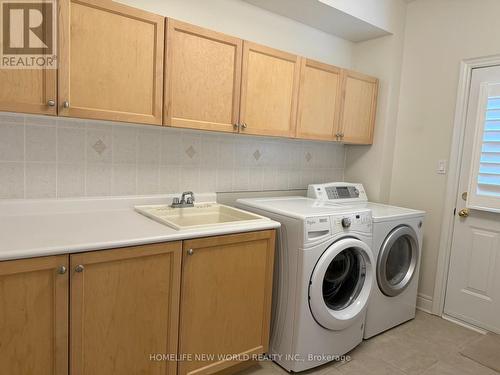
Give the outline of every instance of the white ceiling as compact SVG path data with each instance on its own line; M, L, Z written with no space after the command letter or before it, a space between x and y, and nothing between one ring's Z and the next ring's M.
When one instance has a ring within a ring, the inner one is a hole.
M292 19L328 33L351 41L356 42L372 39L390 34L390 33L358 18L352 16L322 2L317 0L242 0L249 3L272 12Z

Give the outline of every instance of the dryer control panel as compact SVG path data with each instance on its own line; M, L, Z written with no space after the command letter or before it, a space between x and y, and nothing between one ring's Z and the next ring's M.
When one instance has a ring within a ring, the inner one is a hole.
M308 197L310 198L324 200L341 203L348 202L366 202L368 199L362 184L349 183L345 182L331 182L333 183L317 184L312 184L308 186Z

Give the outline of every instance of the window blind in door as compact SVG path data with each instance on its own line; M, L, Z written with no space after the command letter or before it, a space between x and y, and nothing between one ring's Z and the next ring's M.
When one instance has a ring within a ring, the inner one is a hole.
M500 212L500 83L490 83L486 82L481 84L480 90L473 151L470 176L469 191L467 202L467 206L471 208L489 211Z

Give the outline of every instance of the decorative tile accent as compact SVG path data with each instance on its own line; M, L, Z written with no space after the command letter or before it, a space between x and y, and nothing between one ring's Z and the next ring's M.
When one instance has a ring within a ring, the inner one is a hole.
M260 160L260 159L262 155L260 151L258 150L256 150L253 154L253 156L256 161Z
M104 154L103 153L107 148L106 144L100 139L91 147L100 155Z
M192 147L194 146L190 146L190 147L186 149L185 153L187 154L190 159L192 159L196 154L196 150Z
M345 146L332 143L247 136L119 123L65 118L54 119L45 117L0 112L0 199L21 198L65 198L70 197L178 193L187 189L202 192L215 192L305 189L309 183L342 180L344 174Z

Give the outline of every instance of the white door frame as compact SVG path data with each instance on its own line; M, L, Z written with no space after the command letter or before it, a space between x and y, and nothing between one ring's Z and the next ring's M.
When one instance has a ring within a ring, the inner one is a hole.
M451 149L449 160L449 172L446 189L444 211L442 222L437 268L432 307L432 313L438 315L443 315L446 290L450 260L452 241L454 226L454 212L458 191L464 137L472 72L474 68L494 66L500 65L500 55L494 55L485 57L462 60L460 68L459 80Z

